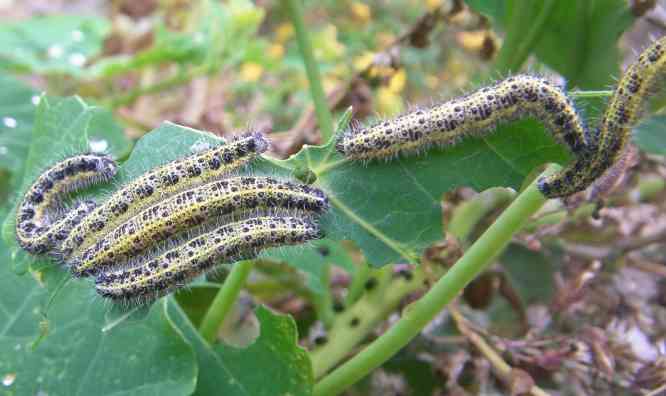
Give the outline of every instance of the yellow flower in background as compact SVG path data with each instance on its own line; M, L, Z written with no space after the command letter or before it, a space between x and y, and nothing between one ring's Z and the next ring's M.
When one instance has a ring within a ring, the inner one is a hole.
M282 59L284 55L285 51L285 49L283 45L279 44L272 44L268 49L268 54L271 59L278 60Z
M429 11L433 11L438 8L442 5L442 0L426 0L426 5Z
M393 93L398 94L402 92L406 86L407 76L405 69L399 69L391 78L388 85L388 89Z
M377 108L380 114L384 116L393 116L398 114L404 111L404 102L401 96L392 91L387 87L380 87L377 91L376 97L377 103Z
M360 71L365 69L372 64L374 57L374 53L370 51L366 51L365 53L354 59L353 63L355 70Z
M257 63L253 62L246 62L241 65L240 76L243 81L248 82L254 82L258 81L261 77L263 73L263 66Z
M359 2L353 2L351 5L351 11L354 18L364 24L370 21L371 17L371 10L369 6L363 3Z
M275 33L276 39L279 43L283 43L289 40L294 35L294 31L293 26L289 23L281 23L276 29Z

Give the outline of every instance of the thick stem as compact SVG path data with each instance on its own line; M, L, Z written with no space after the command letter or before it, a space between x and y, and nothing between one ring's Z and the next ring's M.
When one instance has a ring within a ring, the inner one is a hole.
M365 376L393 356L423 329L437 314L461 292L463 288L481 272L506 246L511 241L513 234L520 230L529 218L533 214L546 202L546 198L537 190L536 183L532 183L528 188L517 197L514 201L467 251L461 259L419 300L406 309L402 318L390 329L365 349L335 370L315 385L314 396L336 395ZM552 165L546 173L550 174L560 168Z
M203 338L210 343L214 342L216 338L217 332L238 296L240 291L251 271L255 262L251 260L235 263L229 275L223 284L205 315L200 326L199 330Z
M284 5L286 6L287 12L294 27L296 37L308 78L311 93L315 108L315 112L320 130L322 143L326 143L333 135L333 119L331 115L321 81L320 73L313 54L311 43L309 39L309 34L305 27L300 0L283 0Z

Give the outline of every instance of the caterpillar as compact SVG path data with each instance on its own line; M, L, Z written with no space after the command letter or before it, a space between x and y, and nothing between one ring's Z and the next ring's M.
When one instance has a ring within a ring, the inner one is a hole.
M224 225L165 252L158 256L138 265L126 269L102 272L97 275L95 285L98 294L113 301L127 304L148 302L165 295L195 278L211 270L217 262L231 262L254 257L262 250L270 247L299 244L322 237L322 233L314 221L307 217L300 218L292 217L273 216L271 217L257 217Z
M85 188L91 185L111 179L117 173L117 165L110 156L98 154L81 154L59 161L42 173L28 189L18 206L15 226L17 242L25 250L34 254L42 254L51 250L59 241L63 240L70 230L95 208L95 203L89 200L76 203L72 209L66 212L63 203L69 193Z
M253 256L266 247L302 243L322 236L313 218L328 209L328 200L323 191L309 186L267 177L225 177L232 171L249 162L268 148L268 142L261 134L250 134L230 143L179 159L149 171L121 188L100 205L91 200L78 201L68 212L62 203L66 194L96 182L109 180L117 173L117 166L110 157L86 154L72 157L57 163L40 175L30 188L17 211L17 238L21 246L33 253L49 253L68 263L74 275L97 274L100 294L116 301L136 300L144 303L164 295L211 268L218 259L234 260ZM138 275L137 269L150 276L136 284L126 283L127 266L134 268L132 274ZM245 219L221 226L210 232L206 231L226 221L231 217Z
M143 209L167 197L184 190L221 177L241 167L268 149L269 143L261 133L251 133L225 144L179 159L158 167L137 178L114 193L102 204L97 207L72 229L67 238L63 241L58 254L65 263L73 255L78 255L90 246L101 236L106 234Z
M591 133L576 110L571 99L561 90L542 79L527 75L516 75L467 95L426 109L420 109L403 115L391 120L382 121L366 127L354 127L339 136L335 146L337 151L350 160L362 160L389 159L400 154L423 151L434 145L447 145L455 143L464 137L472 135L483 136L489 133L497 124L530 115L542 121L558 142L564 144L574 156L574 160L560 172L551 176L542 178L538 182L538 188L547 197L551 198L568 196L586 189L619 159L629 140L632 128L637 122L642 105L661 73L664 63L664 49L666 38L661 38L641 54L636 62L628 68L611 98L604 116L599 126Z
M563 170L561 179L555 180L540 180L538 186L544 195L551 196L553 192L561 189L560 183L570 183L574 181L569 189L575 192L583 191L593 184L612 167L619 162L629 142L633 128L639 121L644 104L651 95L656 83L661 79L666 59L665 53L666 41L666 36L657 40L640 54L636 61L627 68L610 98L602 119L589 140L589 147L585 155L574 160L572 164Z
M589 175L589 179L594 180L602 174L618 161L624 152L631 137L632 130L639 120L645 103L652 93L657 83L663 76L663 71L666 64L666 35L643 51L634 63L630 65L619 82L611 98L598 128L593 136L598 147L592 160L592 169Z
M262 209L279 209L320 214L327 209L328 203L325 195L321 190L305 185L301 185L268 177L236 177L209 183L170 197L143 210L98 240L80 255L71 258L68 262L74 276L89 275L126 261L146 249L183 231L203 224L209 219L233 213L238 214L244 211Z

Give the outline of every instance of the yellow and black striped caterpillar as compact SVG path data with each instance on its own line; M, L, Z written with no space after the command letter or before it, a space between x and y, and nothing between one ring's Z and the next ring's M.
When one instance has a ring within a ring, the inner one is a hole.
M251 257L267 247L302 243L321 236L315 218L328 209L328 201L323 191L309 186L268 177L228 177L228 173L246 164L266 150L269 144L263 135L255 133L155 168L125 185L99 205L90 200L80 201L68 213L61 207L66 195L94 182L108 180L116 174L117 166L109 156L83 154L68 158L50 167L30 187L17 210L16 233L19 245L34 254L50 253L67 265L75 276L97 275L98 293L120 302L146 302L163 295L210 269L221 259L230 260ZM151 265L160 261L159 269ZM127 279L123 273L133 274ZM155 290L148 291L150 284Z
M382 121L367 127L356 127L340 135L336 143L336 150L351 160L371 160L394 157L401 154L426 150L432 145L450 145L467 136L483 136L491 132L495 125L522 117L531 116L543 122L556 140L565 145L574 157L573 162L557 174L539 180L538 187L546 197L564 197L585 190L618 160L630 139L631 130L639 118L642 105L661 73L666 58L664 54L665 38L661 38L643 52L635 63L628 68L612 96L600 125L592 133L588 130L584 121L575 108L572 100L559 88L542 79L528 75L516 75L467 95L426 109L417 110L390 120Z

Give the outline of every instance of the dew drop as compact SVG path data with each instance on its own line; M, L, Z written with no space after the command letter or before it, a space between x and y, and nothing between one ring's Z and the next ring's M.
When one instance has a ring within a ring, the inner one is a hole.
M106 139L91 139L89 143L90 150L95 153L105 152L108 148L109 145Z
M74 66L78 67L82 67L85 63L86 62L86 58L83 54L79 53L72 53L68 58L69 63Z
M8 387L12 385L15 381L16 377L16 373L9 373L5 375L4 375L2 379L2 384L6 387Z
M190 146L190 151L194 153L197 153L210 149L211 147L210 143L207 142L202 140L199 140Z
M41 101L41 97L38 95L33 95L31 99L32 104L36 106L39 105L40 101Z
M0 146L0 155L7 155L8 151L8 148L5 146Z
M76 42L80 42L83 40L84 34L79 30L75 30L71 32L71 36L72 40Z
M17 120L11 117L3 117L3 123L6 127L11 128L15 128L17 125Z
M48 56L51 58L55 58L55 59L59 58L63 55L64 51L63 47L59 45L56 44L49 47L47 53L48 51Z

